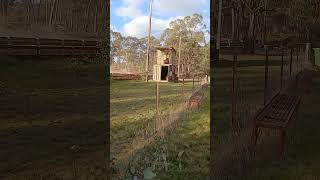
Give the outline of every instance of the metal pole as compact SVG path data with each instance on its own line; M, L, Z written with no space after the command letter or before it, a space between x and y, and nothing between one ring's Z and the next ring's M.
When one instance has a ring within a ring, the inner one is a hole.
M194 89L194 74L193 77L193 88L191 89Z
M180 35L179 40L179 52L178 65L178 79L180 76L180 65L181 51L181 38L182 40L181 34L181 30L179 34Z
M292 67L293 53L293 48L291 48L290 57L290 68L289 73L290 71L290 77L291 79L292 71Z
M283 72L284 58L284 51L282 47L281 58L281 82L280 86L281 84L280 88L282 91L283 83Z
M263 42L265 43L266 42L266 38L267 24L267 0L264 0L264 12L265 10L264 15L264 33Z
M234 127L236 119L236 67L237 57L235 54L233 57L233 69L232 74L233 78L232 87L232 107L231 107L232 109L231 114L232 112L231 117L231 129L234 129Z
M159 82L156 82L156 116L154 125L155 129L155 133L158 129L158 126L157 125L159 118Z
M149 63L149 58L150 44L151 28L152 11L152 4L153 0L150 0L150 12L149 21L149 25L148 40L147 53L146 66L146 70L145 68L146 74L146 80L148 83L148 75L149 67L148 69Z
M301 48L297 47L296 61L296 73L300 72L299 71L299 53L300 49Z
M184 75L183 75L182 88L182 93L183 101L185 101L184 96Z
M231 8L232 23L232 40L236 39L235 38L235 17L234 8Z
M265 78L264 93L264 105L266 105L267 96L268 80L268 46L266 47L265 62Z

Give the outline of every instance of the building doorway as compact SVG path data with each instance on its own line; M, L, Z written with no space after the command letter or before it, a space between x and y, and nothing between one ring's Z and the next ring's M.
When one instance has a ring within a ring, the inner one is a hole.
M168 80L168 70L169 72L168 66L161 66L161 80Z

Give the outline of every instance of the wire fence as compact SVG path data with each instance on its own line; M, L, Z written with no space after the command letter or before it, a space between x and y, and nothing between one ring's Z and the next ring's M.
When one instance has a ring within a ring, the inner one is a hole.
M160 102L159 113L153 110L151 118L148 119L137 129L132 130L132 135L128 141L127 149L122 151L126 153L121 154L121 158L117 158L120 154L113 154L114 158L112 163L113 175L112 174L113 179L123 179L135 176L143 178L143 170L150 167L154 170L166 168L167 164L163 162L166 158L162 156L166 153L165 147L160 147L163 149L153 149L153 145L166 139L168 135L175 131L181 121L188 118L188 114L193 111L188 107L188 101L191 95L200 90L202 86L208 83L208 80L206 76L198 75L190 79L181 78L174 86L177 86L175 93L169 95L176 98L173 103L167 103L164 97L161 96L162 93L165 93L166 89L162 89L163 84L161 82L159 86Z
M216 147L212 170L215 177L227 178L245 177L253 170L252 164L254 160L254 152L251 147L251 136L254 119L257 114L277 93L283 93L289 91L298 89L296 85L306 87L309 82L305 76L305 70L311 66L309 59L309 49L308 45L305 44L293 47L268 47L255 52L255 54L247 53L241 50L237 51L234 47L229 50L220 49L219 59L214 62L215 67L212 72L213 76L213 99L214 103L211 112L213 114L214 134L211 138L216 139L214 147Z
M277 94L284 91L296 83L298 77L310 63L307 59L308 55L308 46L305 44L301 44L293 47L276 47L268 46L264 49L256 52L256 54L249 54L233 51L220 55L219 66L215 70L215 78L216 80L213 87L216 91L215 97L219 100L223 96L229 97L230 117L230 124L232 131L238 130L249 127L256 113L262 108ZM221 92L222 89L229 89L229 91ZM223 84L226 87L218 87Z

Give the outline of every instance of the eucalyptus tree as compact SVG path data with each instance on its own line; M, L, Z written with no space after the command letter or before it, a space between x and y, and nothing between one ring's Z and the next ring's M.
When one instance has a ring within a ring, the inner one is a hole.
M206 27L203 21L203 17L199 14L194 14L191 16L187 16L182 19L178 19L173 21L169 23L169 28L165 29L165 30L161 36L160 39L165 46L171 46L178 50L179 48L179 39L181 35L181 59L183 66L182 72L183 72L187 75L191 75L191 71L195 72L197 71L196 67L198 67L197 64L202 64L200 63L203 59L200 52L206 42L205 41L204 30Z

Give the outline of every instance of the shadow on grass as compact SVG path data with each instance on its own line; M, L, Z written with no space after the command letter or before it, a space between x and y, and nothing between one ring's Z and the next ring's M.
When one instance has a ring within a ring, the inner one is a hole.
M36 179L32 174L37 172L37 179L71 178L75 178L74 170L75 168L74 162L77 161L77 169L92 169L88 172L84 171L77 172L78 175L85 174L91 177L90 173L95 170L97 165L104 167L104 157L106 132L106 128L104 119L105 111L105 100L106 82L103 75L105 65L102 63L89 63L81 74L79 78L75 80L73 69L68 66L70 59L22 57L17 58L13 57L5 57L0 63L0 91L1 89L0 104L1 108L0 119L1 128L0 135L0 170L1 178L8 179L12 178L15 179ZM26 103L23 98L26 92L33 92L35 94L30 101Z

